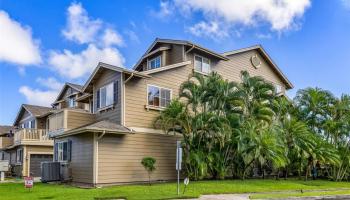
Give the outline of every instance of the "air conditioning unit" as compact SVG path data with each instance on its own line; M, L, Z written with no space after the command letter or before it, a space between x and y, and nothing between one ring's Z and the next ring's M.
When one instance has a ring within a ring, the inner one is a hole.
M61 181L70 181L72 177L71 174L72 174L71 171L70 164L68 163L60 163L60 173Z
M61 180L60 175L60 162L42 162L41 165L41 182L45 183L48 182L59 181Z

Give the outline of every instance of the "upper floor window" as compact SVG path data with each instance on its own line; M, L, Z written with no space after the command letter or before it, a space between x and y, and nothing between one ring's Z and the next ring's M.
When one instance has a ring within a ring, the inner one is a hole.
M157 56L157 57L152 59L148 61L148 69L155 69L161 67L161 56Z
M76 104L75 97L69 97L68 102L69 105L67 105L71 108L76 107Z
M118 89L117 82L112 82L98 89L97 94L97 108L101 108L109 106L115 103L117 103L117 97Z
M278 94L282 93L282 86L278 84L274 84L277 95Z
M162 88L157 86L149 85L148 88L148 106L159 107L163 108L167 107L170 103L171 99L171 90L166 88Z
M210 63L209 59L201 56L195 55L194 58L195 62L194 60L195 69L196 71L205 73L209 73L210 71Z

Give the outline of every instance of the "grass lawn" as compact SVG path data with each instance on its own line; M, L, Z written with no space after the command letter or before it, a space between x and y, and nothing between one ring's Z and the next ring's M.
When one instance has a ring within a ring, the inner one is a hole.
M2 183L0 186L0 200L16 200L41 199L76 200L82 199L86 200L91 199L96 199L110 197L125 197L129 200L136 199L164 199L177 198L176 191L176 183L155 184L151 186L145 185L114 186L95 189L84 189L63 185L35 183L33 191L29 191L25 189L22 183ZM341 194L350 194L350 182L334 182L319 180L315 181L287 180L247 180L243 181L239 180L227 180L223 181L208 181L190 182L185 194L181 197L197 197L202 194L214 194L237 193L271 192L275 191L298 190L328 190L343 189ZM307 192L301 194L312 196L325 194L322 192ZM258 196L259 194L255 194L253 198L262 198L267 196ZM283 194L260 194L262 195L284 195ZM296 197L302 193L295 193ZM337 191L329 191L333 192Z

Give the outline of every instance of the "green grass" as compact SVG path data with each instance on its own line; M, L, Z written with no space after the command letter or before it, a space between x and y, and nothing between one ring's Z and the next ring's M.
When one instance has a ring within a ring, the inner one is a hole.
M35 183L33 191L29 191L23 187L23 183L2 183L0 186L0 200L12 200L45 199L72 200L105 199L108 197L124 197L129 200L140 199L166 199L177 198L176 191L176 183L155 184L151 186L145 185L134 185L116 186L93 189L84 189L63 185ZM197 197L202 194L214 194L237 193L247 193L300 190L325 190L346 189L342 192L350 192L350 183L346 182L338 182L324 181L320 180L307 182L298 180L247 180L243 181L239 180L227 180L223 181L207 181L191 182L187 188L186 193L181 197ZM313 192L321 195L322 192Z

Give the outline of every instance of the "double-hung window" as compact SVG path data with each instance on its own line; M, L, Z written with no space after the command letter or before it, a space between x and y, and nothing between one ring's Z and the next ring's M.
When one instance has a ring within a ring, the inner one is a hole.
M196 71L204 73L209 73L210 71L210 63L209 59L201 56L195 55L194 58L195 62L194 60L195 69Z
M148 88L148 106L155 107L165 108L166 107L170 104L171 98L171 90L169 89L151 85L149 85Z
M161 56L158 56L148 61L148 69L155 69L161 67Z
M117 103L118 87L118 82L112 82L98 89L97 94L97 108L102 108L107 107L115 103Z
M58 142L55 144L55 160L58 161L63 162L72 160L71 159L71 150L72 144L70 140L66 141Z

